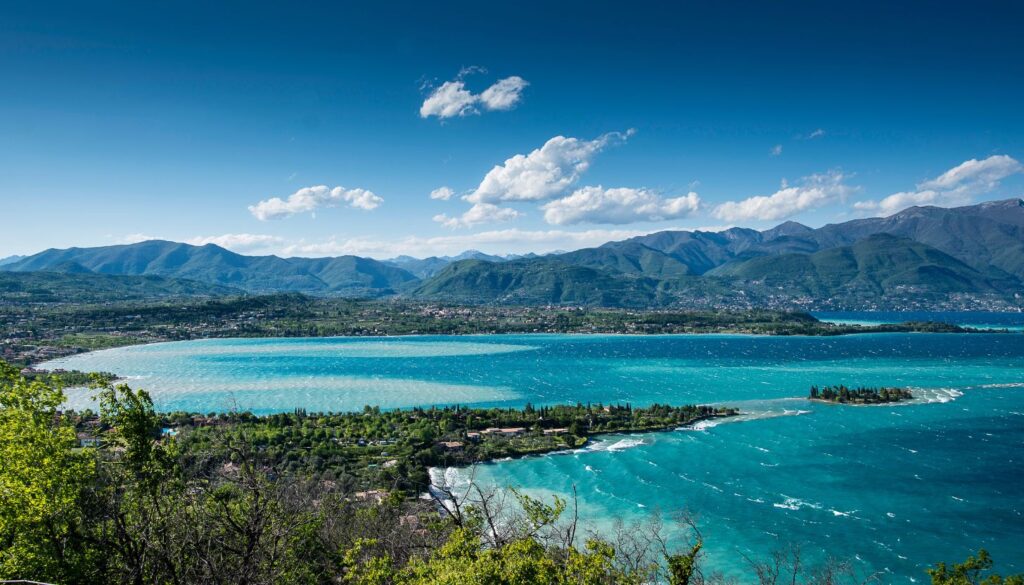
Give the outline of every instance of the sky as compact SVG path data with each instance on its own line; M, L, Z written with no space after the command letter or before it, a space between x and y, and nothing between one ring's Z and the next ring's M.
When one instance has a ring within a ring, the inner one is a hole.
M814 226L868 216L886 216L914 204L952 206L1024 195L1024 43L1019 42L1024 5L1014 2L645 2L273 2L12 2L0 4L0 257L56 248L121 244L154 238L221 245L241 253L292 256L359 255L380 258L456 254L469 248L497 254L569 250L665 229L767 228L790 219Z

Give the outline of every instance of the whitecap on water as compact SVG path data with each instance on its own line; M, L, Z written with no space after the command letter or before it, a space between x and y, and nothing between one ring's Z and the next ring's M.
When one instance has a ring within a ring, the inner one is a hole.
M639 439L624 438L615 441L611 440L597 441L587 446L584 450L589 451L606 451L615 452L640 446L646 444L643 440Z
M914 397L912 400L893 404L894 405L906 405L921 404L944 403L951 402L964 395L962 391L950 388L911 388L910 390Z
M773 507L791 510L798 510L802 508L821 509L823 505L815 503L807 502L798 498L791 497L781 494L785 500L780 503L773 503Z

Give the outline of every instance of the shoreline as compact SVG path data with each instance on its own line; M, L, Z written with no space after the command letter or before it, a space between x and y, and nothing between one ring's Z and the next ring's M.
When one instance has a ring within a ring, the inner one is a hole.
M836 406L863 407L878 407L896 405L921 404L929 404L926 402L918 402L923 399L916 396L912 398L899 400L872 403L854 402L841 402L818 398L812 398L806 397L805 400L812 402Z
M855 406L859 407L882 406L897 404L907 404L919 399L916 397L903 400L896 400L872 403L856 402L841 402L819 398L809 398L804 398L811 402L819 403L838 406Z
M681 429L688 429L703 421L740 416L745 413L737 411L732 413L719 413L696 417L686 422L662 426L654 426L642 428L628 428L612 430L600 430L587 433L583 438L583 443L574 447L567 446L545 450L540 450L514 454L500 457L484 458L469 462L463 465L449 465L444 468L463 468L475 465L490 465L507 461L515 461L532 457L545 457L562 453L573 453L587 448L592 442L593 437L615 434L650 434L662 432L671 432ZM428 466L428 471L433 468L441 468Z

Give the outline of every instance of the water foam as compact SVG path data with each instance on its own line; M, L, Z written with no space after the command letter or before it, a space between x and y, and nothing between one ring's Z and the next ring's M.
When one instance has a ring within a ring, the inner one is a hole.
M641 446L647 444L641 439L624 438L613 442L610 440L595 442L584 449L588 451L603 451L616 452Z
M909 405L918 404L949 403L964 395L963 392L952 388L910 388L914 397L912 400L894 404L897 405L904 404Z
M773 503L773 506L777 508L786 509L795 511L804 508L816 509L817 510L822 509L823 505L815 503L808 502L798 498L786 496L785 494L779 494L784 497L784 501L780 503Z

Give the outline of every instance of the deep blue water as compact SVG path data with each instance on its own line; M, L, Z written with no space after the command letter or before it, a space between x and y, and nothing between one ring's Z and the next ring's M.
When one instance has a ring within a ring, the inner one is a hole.
M518 486L534 494L569 493L575 484L585 525L606 529L614 518L639 519L687 508L699 514L712 565L731 571L741 553L760 557L787 543L798 543L812 559L828 554L853 560L860 572L884 572L882 582L926 581L923 568L937 561L961 559L981 546L990 550L1002 570L1024 571L1024 334L871 334L829 338L735 336L579 336L551 335L329 339L210 340L131 347L74 356L49 365L116 372L152 392L159 408L207 411L234 407L259 411L359 409L365 404L399 407L454 402L479 405L514 405L565 402L699 403L736 404L748 415L699 430L607 437L581 451L485 465L476 474L482 481ZM909 385L921 399L905 406L854 407L814 404L802 399L810 384ZM88 404L87 392L71 391L69 402L80 407Z

